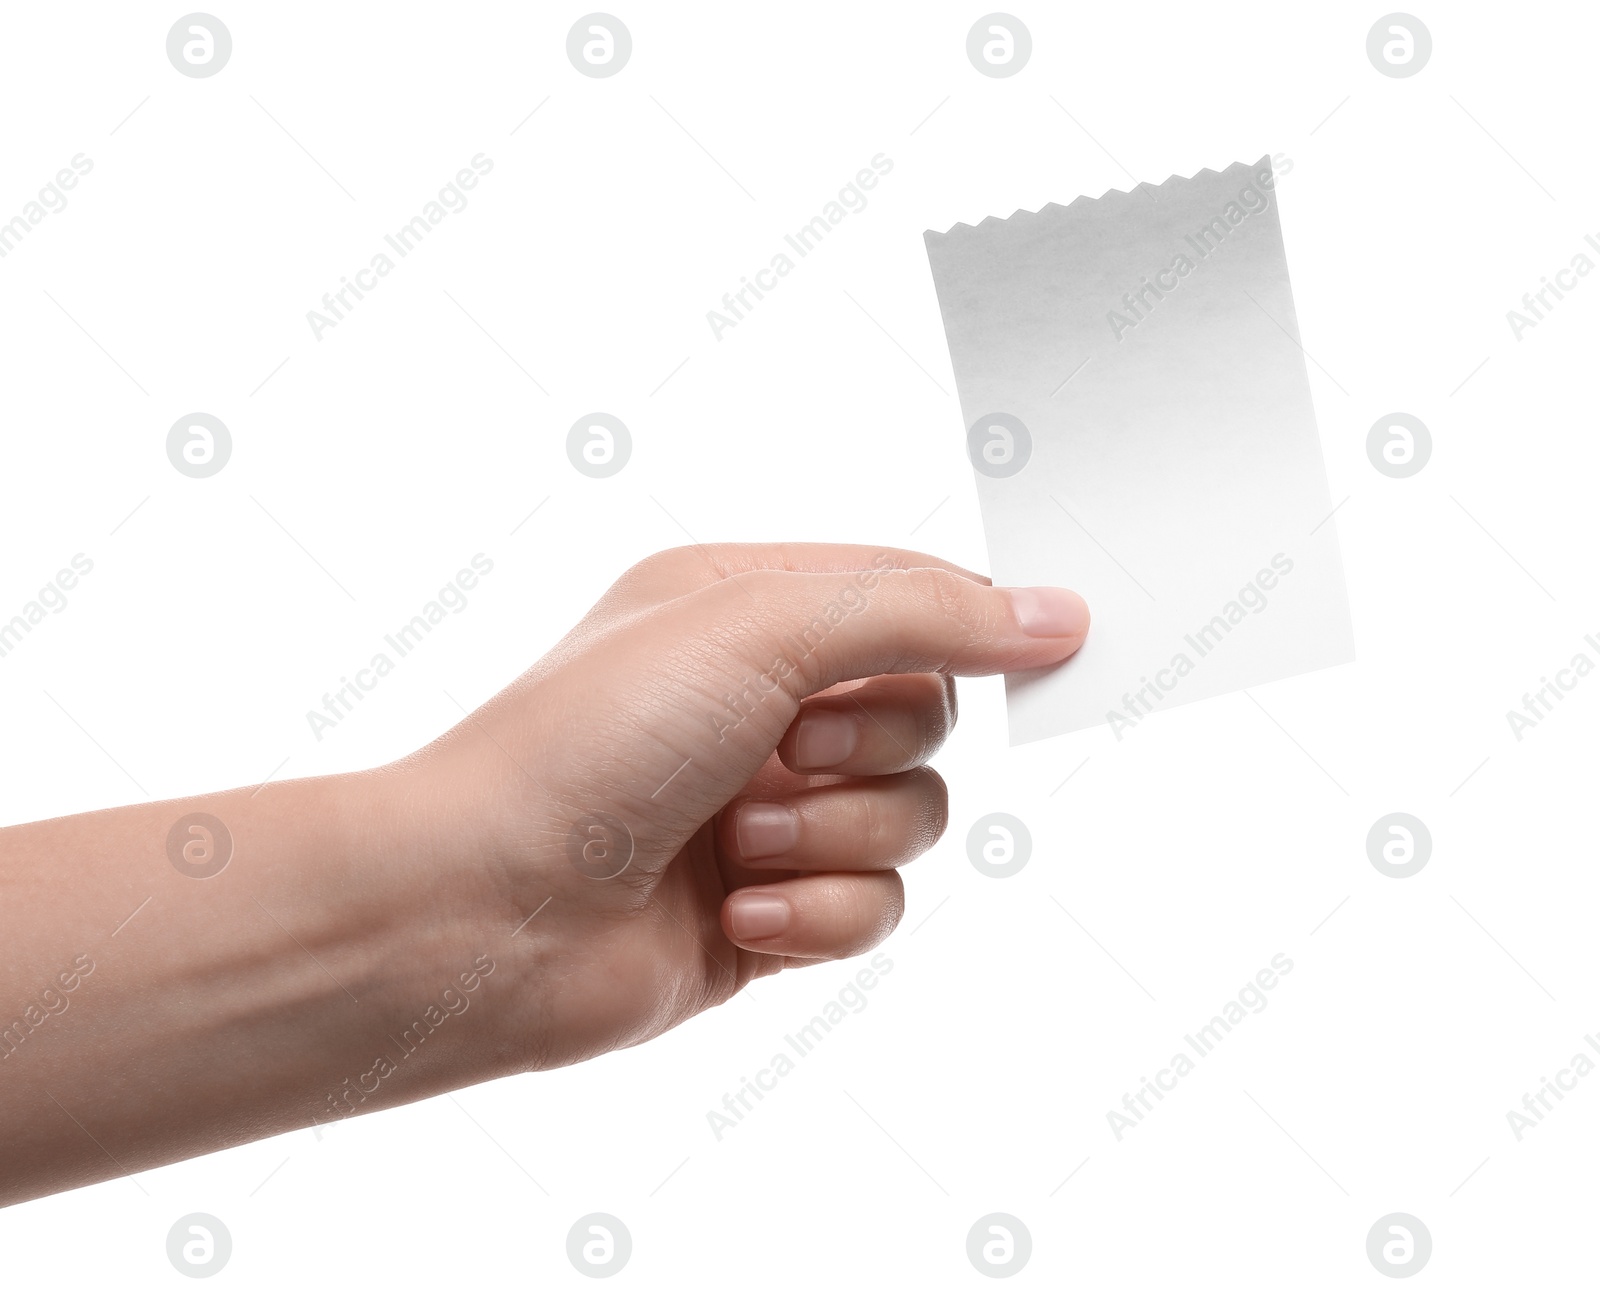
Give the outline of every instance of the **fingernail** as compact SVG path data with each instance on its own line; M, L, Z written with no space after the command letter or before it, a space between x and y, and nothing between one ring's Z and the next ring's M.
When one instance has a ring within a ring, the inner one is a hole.
M1087 605L1077 593L1062 588L1038 587L1009 589L1015 615L1020 627L1025 634L1036 637L1078 637L1087 633L1090 617Z
M815 710L800 716L795 743L795 764L800 769L817 770L833 767L844 761L856 750L859 734L857 723L848 715L828 710Z
M790 907L786 900L770 893L746 892L732 895L730 907L730 922L735 938L741 941L761 940L781 934L788 926L790 918Z
M798 812L783 803L748 802L738 807L735 823L736 840L741 856L746 859L773 857L792 851L799 841L800 827Z

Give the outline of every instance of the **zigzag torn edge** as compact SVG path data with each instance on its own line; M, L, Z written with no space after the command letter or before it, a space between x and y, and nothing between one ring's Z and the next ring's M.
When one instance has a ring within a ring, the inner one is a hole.
M928 239L955 236L959 231L976 232L993 225L1002 225L1021 217L1037 217L1049 214L1070 212L1082 205L1094 205L1112 198L1126 199L1152 191L1159 193L1174 185L1207 176L1220 178L1240 171L1252 172L1262 165L1271 166L1270 153L1255 162L1234 161L1220 170L1204 167L1187 176L1174 174L1158 184L1142 183L1129 190L1110 188L1097 197L1080 195L1067 204L1050 202L1035 210L1016 209L1007 217L986 216L976 224L957 222L943 230L926 230L924 236Z

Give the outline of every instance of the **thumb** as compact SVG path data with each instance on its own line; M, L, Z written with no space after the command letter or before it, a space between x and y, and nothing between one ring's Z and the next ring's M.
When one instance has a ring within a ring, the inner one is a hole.
M941 568L860 570L850 574L762 571L725 582L684 600L706 604L684 607L716 632L746 636L746 646L786 675L784 687L794 702L841 682L883 674L941 672L962 675L987 675L1048 667L1067 659L1081 647L1091 623L1088 607L1077 593L1056 587L996 588Z
M627 844L621 863L636 877L649 876L766 764L806 698L846 680L902 673L996 674L1051 666L1074 654L1090 627L1088 608L1076 593L1060 588L998 589L940 567L823 572L747 571L675 599L597 643L576 666L572 692L600 700L603 722L587 726L590 747L565 770L583 769L581 795L610 803ZM599 868L608 872L617 850L597 844Z

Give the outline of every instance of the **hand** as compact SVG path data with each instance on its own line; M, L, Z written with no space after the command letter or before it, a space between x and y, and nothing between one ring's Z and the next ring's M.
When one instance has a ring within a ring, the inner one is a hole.
M513 1031L525 1049L512 1066L554 1067L648 1039L740 991L753 977L865 952L895 928L904 909L900 867L936 842L947 823L947 788L927 764L957 717L953 676L1017 671L1055 664L1075 652L1088 630L1088 610L1075 594L1058 589L996 590L984 578L920 553L833 545L727 546L668 550L631 569L546 659L411 762L409 772L423 794L479 824L471 854L491 863L500 880L504 928L527 924L515 941Z
M917 553L833 546L722 547L667 552L633 568L541 663L423 752L375 771L290 781L10 827L0 834L0 905L17 913L0 966L0 995L18 1011L0 1017L0 1205L531 1069L562 1065L650 1038L734 994L757 975L866 951L896 926L904 903L897 867L931 846L946 824L944 782L924 766L955 722L952 676L1048 667L1072 654L1088 629L1084 604L1065 590L992 590L982 578Z

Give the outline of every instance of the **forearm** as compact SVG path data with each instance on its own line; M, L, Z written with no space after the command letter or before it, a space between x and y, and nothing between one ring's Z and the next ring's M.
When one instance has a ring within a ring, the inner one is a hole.
M496 900L489 874L456 864L450 827L416 792L415 777L389 770L231 791L188 800L134 806L0 830L0 905L10 916L0 975L0 1203L8 1203L418 1098L500 1073L507 1066L487 1004L510 978L505 945L490 946ZM177 865L168 856L174 825L199 812L223 822L232 844L224 867L205 878L230 847L218 831L176 831Z

